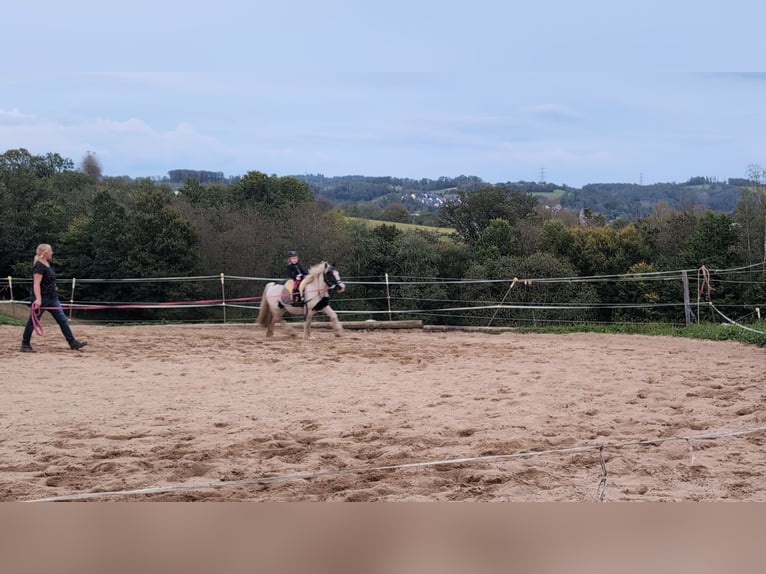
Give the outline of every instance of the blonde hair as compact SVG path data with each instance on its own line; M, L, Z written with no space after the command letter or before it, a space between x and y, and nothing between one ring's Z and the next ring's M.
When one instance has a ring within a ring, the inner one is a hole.
M46 252L52 251L52 247L48 244L43 243L38 245L36 250L36 254L34 258L34 263L38 262Z

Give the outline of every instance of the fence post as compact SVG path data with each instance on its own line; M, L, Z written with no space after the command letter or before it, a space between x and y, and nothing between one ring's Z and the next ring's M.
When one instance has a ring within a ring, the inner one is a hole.
M511 283L502 300L496 307L494 312L487 325L489 327L492 323L495 317L502 306L511 290L519 280L518 277L514 277ZM528 280L524 280L524 285L528 284ZM534 320L534 310L533 312L533 322Z
M10 276L7 277L9 285L10 295L11 313L13 318L15 319L15 307L13 298L12 281L12 276L8 275Z
M227 320L226 313L225 288L224 281L224 273L220 273L221 288L222 294L222 303L223 317L223 321L225 324Z
M690 304L689 286L687 270L682 270L683 292L684 307L685 317L685 322L686 326L691 325L692 321L692 312Z
M385 274L386 288L387 302L388 306L389 320L390 322L392 320L391 309L390 293L389 288L389 279L387 271Z
M72 287L71 291L70 300L69 319L71 320L72 316L74 297L75 288L76 284L76 278L72 277Z

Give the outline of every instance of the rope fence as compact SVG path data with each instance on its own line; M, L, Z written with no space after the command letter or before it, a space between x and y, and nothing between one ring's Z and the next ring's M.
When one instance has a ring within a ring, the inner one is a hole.
M600 323L605 315L620 317L606 322L646 322L658 316L665 322L699 323L703 308L707 306L728 323L759 334L765 331L752 326L760 322L763 299L752 299L748 301L712 300L717 286L747 285L753 297L766 297L766 264L758 264L734 269L711 270L702 265L699 269L577 277L556 277L465 279L385 276L381 278L343 278L348 288L345 295L333 297L332 307L343 319L382 320L400 317L428 319L443 324L453 321L490 326L513 324ZM68 301L61 306L70 316L114 322L119 318L110 311L208 310L197 319L204 321L252 321L259 308L263 287L270 282L281 282L284 278L238 276L221 274L187 277L91 278L73 278L60 281L62 288L69 291ZM626 300L604 301L582 300L577 287L589 285L628 286L636 283L651 286L673 285L672 295L679 298L663 300L653 293L644 300ZM28 303L29 297L18 297L19 291L31 291L32 279L7 276L7 283L0 287L0 304ZM134 288L145 297L148 290L154 289L158 300L118 301L110 289ZM180 293L189 284L204 296L195 298L168 297L170 287ZM696 274L696 304L688 296L688 276ZM561 293L549 289L569 289L569 300L561 300ZM109 300L96 300L100 287ZM177 314L179 322L191 321L188 316ZM91 298L87 300L79 297L86 289ZM168 317L158 318L155 313L155 320L166 322Z

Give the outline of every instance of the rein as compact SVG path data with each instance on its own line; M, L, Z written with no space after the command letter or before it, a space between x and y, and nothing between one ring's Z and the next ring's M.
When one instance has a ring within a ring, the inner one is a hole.
M333 273L333 267L329 266L322 274L318 273L316 276L317 280L320 275L325 284L325 287L319 287L316 291L316 295L304 298L304 307L307 311L307 304L318 297L322 299L327 298L329 299L329 292L339 287L339 283ZM322 308L321 307L314 309L318 310Z
M38 336L42 336L44 332L42 324L40 320L40 316L42 315L42 308L38 306L39 314L35 312L37 310L31 307L30 312L30 317L33 325L34 331Z
M329 298L329 291L334 287L329 286L325 287L320 287L316 289L316 294L308 297L304 297L304 307L311 301L317 298Z

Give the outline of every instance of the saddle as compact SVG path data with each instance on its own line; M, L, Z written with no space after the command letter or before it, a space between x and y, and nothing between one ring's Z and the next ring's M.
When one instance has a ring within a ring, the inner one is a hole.
M294 298L293 291L295 281L292 279L287 279L285 282L283 291L281 295L280 300L283 305L302 306L304 305L303 295L303 291L305 280L300 283L298 293L297 292Z

